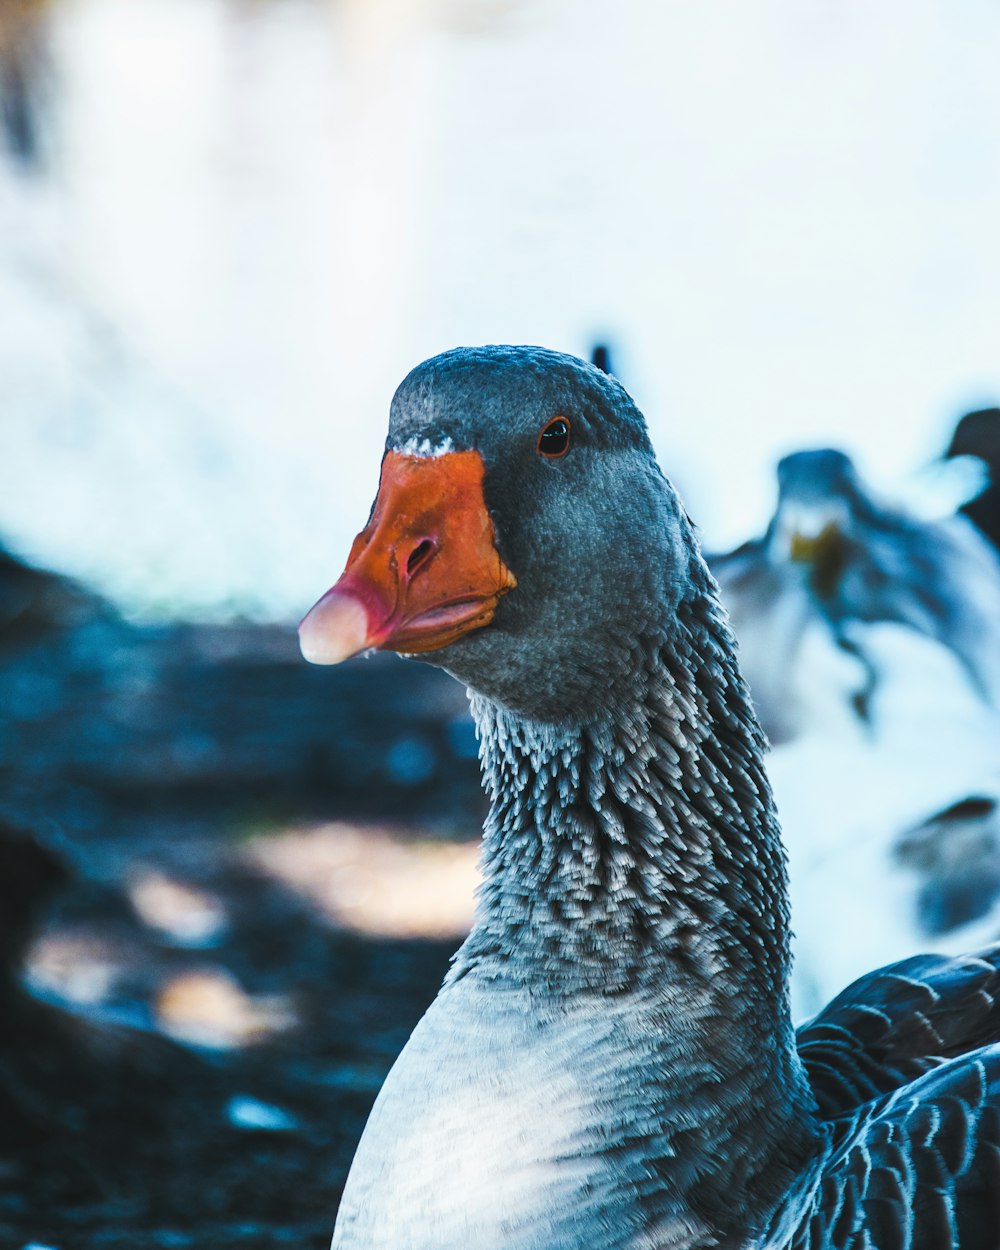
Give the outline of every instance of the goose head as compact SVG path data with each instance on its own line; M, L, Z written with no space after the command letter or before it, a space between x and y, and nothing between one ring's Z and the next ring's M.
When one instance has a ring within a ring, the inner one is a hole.
M778 503L765 540L770 560L777 565L787 561L807 568L815 589L821 594L833 592L847 556L855 516L864 499L862 486L850 457L835 449L819 449L793 453L782 458L778 466Z
M553 722L586 719L601 709L630 673L637 637L665 632L687 581L695 548L688 521L655 460L642 416L620 383L579 359L537 347L458 348L424 362L406 377L393 398L379 487L368 522L354 542L343 575L305 617L299 629L303 654L314 663L334 663L371 648L392 650L439 664L476 691L522 715Z

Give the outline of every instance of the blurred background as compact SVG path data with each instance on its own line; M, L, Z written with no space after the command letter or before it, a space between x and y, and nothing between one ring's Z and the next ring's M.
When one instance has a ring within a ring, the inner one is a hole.
M656 450L698 524L735 621L754 695L773 744L772 769L791 854L799 1016L870 966L928 947L962 950L1000 935L1000 590L991 466L1000 460L1000 11L990 0L704 4L532 0L0 0L0 1242L18 1246L325 1246L355 1141L386 1070L435 990L470 916L482 798L463 692L433 669L382 656L323 673L298 660L293 623L335 578L374 495L389 399L398 380L422 358L460 343L540 343L596 359L623 380L647 415Z

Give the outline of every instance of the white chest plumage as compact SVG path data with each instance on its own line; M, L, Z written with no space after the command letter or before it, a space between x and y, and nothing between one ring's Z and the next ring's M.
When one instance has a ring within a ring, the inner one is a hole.
M349 1176L333 1242L334 1250L572 1250L598 1243L610 1247L636 1244L634 1195L621 1186L622 1170L606 1164L605 1153L620 1145L621 1132L608 1120L609 1102L622 1095L608 1083L629 1080L613 1061L626 1013L612 1005L603 1013L595 1003L557 1017L541 1012L527 991L502 991L461 981L443 992L415 1031L388 1078L370 1118Z

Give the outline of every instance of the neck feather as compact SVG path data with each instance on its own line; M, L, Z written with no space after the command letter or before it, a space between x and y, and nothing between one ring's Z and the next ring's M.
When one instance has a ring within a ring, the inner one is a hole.
M582 725L559 726L526 720L475 694L471 699L480 735L484 780L491 802L484 839L484 881L475 929L458 959L454 976L476 967L483 975L545 982L551 989L616 991L663 977L665 962L673 973L744 986L748 977L776 1002L784 999L789 963L785 860L763 762L763 739L735 660L732 636L706 573L680 608L671 634L640 638L627 680L610 693L606 710Z
M449 982L471 977L538 995L540 1015L593 1011L594 996L625 996L628 1025L613 1063L624 1072L636 1054L655 1087L640 1083L642 1105L665 1134L678 1134L669 1152L682 1161L664 1171L666 1198L709 1213L721 1228L746 1228L743 1213L773 1211L816 1148L813 1100L795 1048L787 991L790 960L785 860L763 761L764 742L735 660L734 642L707 570L700 565L693 594L678 608L671 632L639 639L628 679L609 692L606 710L583 725L557 727L527 720L474 695L485 782L492 802L484 839L484 878L475 927L456 958ZM726 1158L728 1167L703 1175L703 1158Z

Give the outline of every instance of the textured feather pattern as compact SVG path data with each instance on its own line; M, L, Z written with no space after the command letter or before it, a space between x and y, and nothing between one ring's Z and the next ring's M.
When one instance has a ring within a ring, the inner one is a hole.
M735 659L734 641L689 524L651 454L641 416L618 385L579 362L536 348L459 349L417 368L396 395L390 434L480 448L489 467L486 500L519 582L489 627L445 649L448 667L471 680L490 810L483 849L484 881L474 927L436 1000L402 1053L380 1094L348 1179L334 1240L336 1250L934 1250L1000 1248L1000 1047L996 1042L997 954L961 961L912 960L859 981L794 1038L788 1000L789 946L785 862L763 759L762 737ZM569 414L576 451L556 463L535 464L537 431L555 412Z
M671 1056L659 1040L668 1034L670 1020L664 1003L654 1013L646 996L626 993L609 998L581 995L572 1002L548 1003L525 988L485 985L467 976L444 990L418 1028L385 1085L367 1127L346 1193L333 1247L381 1247L405 1250L530 1247L548 1250L649 1245L651 1223L679 1247L712 1244L704 1219L684 1202L667 1202L660 1174L663 1160L684 1159L678 1183L696 1185L698 1166L712 1166L711 1156L686 1151L689 1140L706 1138L704 1109L713 1107L716 1076L712 1060L688 1057L675 1034ZM672 1059L689 1092L683 1112L670 1114L663 1087L664 1063ZM747 1073L734 1074L745 1088Z
M797 1043L822 1117L833 1119L894 1090L955 1057L1000 1039L1000 947L993 947L979 955L955 960L929 955L917 956L862 977L839 995L819 1015L798 1030Z
M491 808L484 845L485 879L475 926L436 1001L413 1035L379 1097L352 1168L333 1244L337 1250L699 1250L722 1246L781 1250L973 1250L1000 1245L994 1211L1000 1184L1000 1048L972 1050L1000 1036L1000 950L957 962L922 956L872 974L846 990L793 1040L785 991L788 959L783 862L756 727L706 579L701 594L680 607L681 638L648 641L637 655L628 716L610 691L608 718L572 730L532 724L474 697Z
M828 1133L825 1146L794 1187L763 1244L790 1250L995 1250L1000 1243L1000 1046L993 1044L1000 1035L1000 948L994 947L978 956L952 960L921 955L868 975L846 989L822 1013L798 1031L798 1046Z
M381 1093L352 1168L335 1236L336 1250L426 1250L475 1246L484 1250L546 1250L736 1246L758 1234L820 1137L794 1044L786 993L788 953L784 866L754 718L734 661L729 633L702 568L692 570L701 590L679 609L683 629L666 648L662 637L643 641L632 665L627 713L610 689L608 714L583 727L561 728L523 721L484 699L474 698L491 807L484 844L485 881L474 928L437 1000L413 1035Z
M1000 1243L1000 1048L1000 1044L955 1060L832 1123L827 1151L813 1169L806 1199L797 1210L794 1195L789 1204L797 1226L793 1234L765 1238L763 1245L801 1250L994 1250Z

